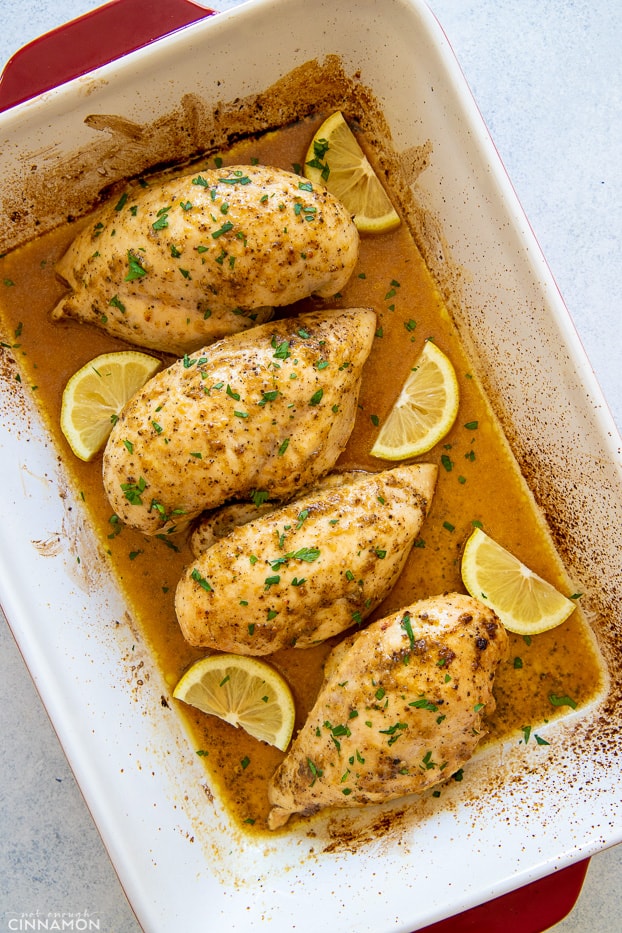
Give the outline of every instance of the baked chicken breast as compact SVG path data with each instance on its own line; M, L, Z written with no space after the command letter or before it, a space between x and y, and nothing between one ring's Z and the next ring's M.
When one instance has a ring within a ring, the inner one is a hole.
M508 637L497 616L487 607L468 596L455 593L423 600L373 623L343 641L328 657L323 685L307 719L269 785L270 812L269 825L273 830L285 824L292 814L311 814L325 807L353 807L380 802L420 792L450 778L470 758L485 731L484 716L494 711L493 683L497 667L508 651Z
M134 186L102 208L77 236L57 265L58 274L72 289L51 312L54 319L69 317L99 326L111 334L139 346L180 355L269 319L275 306L285 306L310 295L329 297L340 291L350 277L358 257L359 235L346 209L329 192L292 173L273 167L243 165L196 172L147 187Z
M316 489L280 508L236 528L207 548L184 572L176 590L175 610L184 636L190 644L248 655L265 655L286 647L307 648L364 621L393 588L428 511L436 482L437 468L431 464L414 464L376 473L347 473L325 488Z
M103 461L104 487L112 508L123 522L148 534L167 533L185 526L204 510L219 507L231 498L250 498L254 495L285 501L332 469L354 426L363 365L373 344L376 314L367 308L313 312L293 318L271 322L232 336L178 361L152 378L125 406L105 446Z

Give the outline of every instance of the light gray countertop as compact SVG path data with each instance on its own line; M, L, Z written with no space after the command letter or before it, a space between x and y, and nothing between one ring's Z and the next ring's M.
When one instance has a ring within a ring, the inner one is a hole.
M622 275L622 11L618 0L430 0L429 4L445 29L571 314L618 426L622 428L622 317L620 280ZM0 643L3 675L0 679L0 725L3 749L0 767L0 931L10 930L9 917L59 913L98 916L104 933L130 933L139 929L5 621L0 616ZM569 916L554 929L560 933L610 933L622 927L622 846L593 857L579 902ZM25 42L101 4L96 0L3 0L3 24L0 33L0 66ZM213 0L216 9L235 7L236 0Z

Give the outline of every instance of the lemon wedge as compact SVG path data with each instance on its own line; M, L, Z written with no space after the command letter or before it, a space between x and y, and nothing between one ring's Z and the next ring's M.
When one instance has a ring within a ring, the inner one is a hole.
M173 693L175 698L244 730L252 736L284 751L290 742L295 720L295 707L291 691L286 681L271 665L251 657L232 654L214 654L195 662L181 678Z
M428 451L446 435L454 423L459 408L459 389L454 367L446 355L431 341L426 342L404 384L398 398L384 423L370 452L372 456L388 460L401 460L420 455Z
M400 225L400 219L376 174L341 113L337 111L325 120L314 136L306 156L303 175L316 184L323 184L336 198L340 200L351 214L358 231L366 233L385 233Z
M137 351L118 351L103 354L93 359L74 374L68 381L62 396L60 423L61 429L76 456L85 461L90 461L104 445L123 407L136 391L142 387L161 365L161 360Z
M464 584L471 596L484 602L494 610L507 630L522 635L535 635L553 628L564 622L575 609L575 603L563 595L549 583L537 575L480 529L475 529L466 542L461 563L461 573Z

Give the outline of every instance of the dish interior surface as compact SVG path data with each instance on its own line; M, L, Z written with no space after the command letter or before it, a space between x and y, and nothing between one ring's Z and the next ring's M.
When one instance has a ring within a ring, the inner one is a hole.
M461 405L454 429L420 461L435 463L440 471L431 513L398 581L371 618L380 618L431 595L463 590L458 559L473 526L480 526L565 593L574 592L519 471L452 322L404 224L396 233L362 238L359 261L349 283L336 298L304 300L277 313L290 315L321 307L373 307L378 314L376 344L365 366L357 422L336 469L375 471L390 466L370 455L377 423L383 423L426 340L431 339L450 357L459 377ZM267 781L284 755L223 723L175 702L169 694L186 668L206 652L187 644L175 620L174 597L177 580L192 559L186 534L152 539L115 521L102 487L101 456L86 464L74 457L60 430L60 404L65 383L75 370L101 353L132 347L85 323L51 321L49 312L66 289L55 273L56 263L81 222L36 239L4 259L4 273L14 283L4 300L6 331L15 335L14 348L25 383L33 386L50 430L97 533L104 561L108 561L170 689L165 701L187 718L197 752L213 772L210 783L227 804L241 829L265 830L268 808ZM532 639L512 635L512 653L496 679L497 709L489 718L490 742L507 740L595 702L605 687L593 636L579 608L564 626ZM321 115L236 145L195 166L195 175L215 164L299 166L322 119ZM317 693L328 651L341 639L333 638L314 649L284 649L270 656L295 690L300 728ZM44 365L48 354L56 360L53 369ZM85 217L86 224L96 224L98 215Z
M152 645L135 618L130 585L119 591L89 519L87 475L67 477L62 462L68 452L54 446L32 403L36 344L30 345L21 383L11 359L24 350L14 319L2 339L2 469L6 510L21 515L18 536L2 531L2 602L126 887L146 929L166 928L166 917L183 915L189 929L199 929L200 906L209 892L215 918L226 915L234 929L248 929L249 915L277 919L284 929L309 906L334 929L412 929L529 880L616 839L618 797L611 781L619 754L615 716L620 577L617 553L621 511L619 449L592 378L555 291L528 231L439 31L423 7L397 1L381 20L372 3L360 5L361 29L343 29L348 4L331 5L296 50L297 4L258 3L192 28L160 48L132 56L113 77L105 70L7 116L3 130L12 138L2 198L8 249L31 239L35 229L53 229L69 215L79 217L127 176L226 149L239 137L340 107L358 120L436 283L439 309L448 307L576 588L609 671L610 684L594 666L582 710L547 727L547 747L524 741L516 721L469 766L469 780L448 784L440 798L427 797L363 813L335 813L276 836L249 835L229 814L210 784L195 746L169 706L171 685L181 671L154 662ZM160 98L148 102L135 81L174 63L174 76ZM253 34L253 60L225 69L230 42L243 44ZM185 58L204 54L208 42L214 70L190 81ZM260 50L278 9L284 39L270 57ZM382 66L388 42L402 70L399 92ZM372 907L355 903L362 876L380 892ZM57 384L82 362L70 353L58 361ZM360 462L371 434L369 427L349 455ZM394 276L387 261L387 289L374 301L384 309ZM478 864L477 882L464 870L465 854ZM512 846L498 847L499 822L507 829ZM89 359L98 351L96 336L79 350ZM378 46L369 55L367 29L373 25ZM50 258L31 244L34 265ZM375 414L373 395L364 403Z

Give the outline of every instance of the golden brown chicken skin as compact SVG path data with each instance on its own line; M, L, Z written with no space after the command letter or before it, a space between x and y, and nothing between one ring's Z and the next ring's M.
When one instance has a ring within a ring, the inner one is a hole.
M485 731L484 717L494 711L493 681L499 662L507 655L508 637L497 617L488 607L470 597L457 593L425 599L375 622L345 640L328 657L324 681L315 704L269 786L270 828L280 828L293 814L311 814L325 807L356 807L418 793L450 778L471 757Z
M176 589L175 609L185 638L193 645L250 655L267 655L285 647L307 648L364 621L388 594L397 580L430 507L438 468L431 464L414 464L376 473L347 473L341 482L318 488L280 508L236 528L206 549L185 571Z
M364 363L372 349L376 320L375 313L365 308L320 311L268 323L230 337L183 359L156 375L127 403L106 444L103 461L104 487L112 508L123 522L150 534L179 530L206 509L217 508L232 498L249 498L258 491L272 499L287 500L333 468L353 429Z
M54 308L53 319L71 317L95 325L131 343L177 355L193 351L227 335L242 331L270 319L273 307L283 307L313 294L328 298L343 289L358 259L358 232L344 206L323 188L280 168L245 165L202 171L143 187L136 185L101 209L89 225L79 233L57 265L57 273L72 289Z

